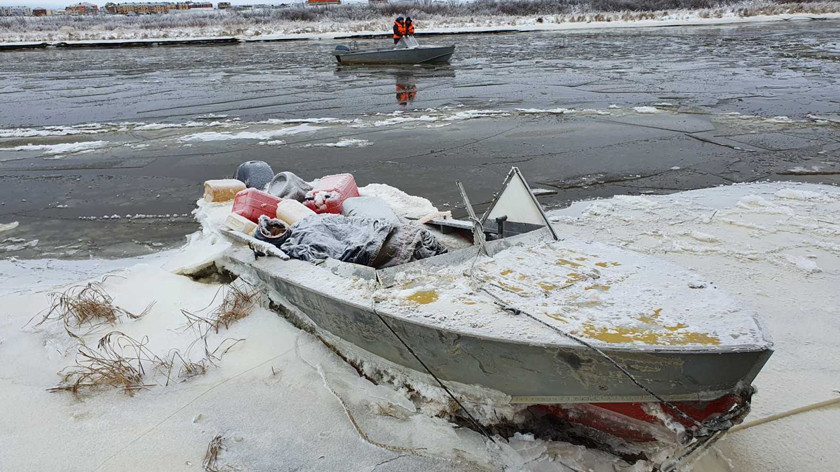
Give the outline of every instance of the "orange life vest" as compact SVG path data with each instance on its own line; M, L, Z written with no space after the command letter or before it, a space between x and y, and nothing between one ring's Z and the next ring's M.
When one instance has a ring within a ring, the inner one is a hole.
M405 24L397 21L394 22L393 38L394 40L398 40L406 34L406 28Z
M415 28L413 22L412 23L407 25L407 34L410 35L414 35L415 33Z

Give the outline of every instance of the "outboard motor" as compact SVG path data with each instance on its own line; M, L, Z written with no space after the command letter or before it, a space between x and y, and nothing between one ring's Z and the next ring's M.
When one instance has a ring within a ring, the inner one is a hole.
M351 53L351 49L347 46L342 44L341 45L337 45L333 53L334 56L340 65L341 63L341 56L342 54Z

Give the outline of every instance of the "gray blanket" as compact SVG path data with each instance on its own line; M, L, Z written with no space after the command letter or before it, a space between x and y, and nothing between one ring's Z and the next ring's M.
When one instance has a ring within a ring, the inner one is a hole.
M372 266L393 226L385 220L350 217L331 214L320 214L307 217L291 226L276 244L290 257L311 262L331 258L367 266Z

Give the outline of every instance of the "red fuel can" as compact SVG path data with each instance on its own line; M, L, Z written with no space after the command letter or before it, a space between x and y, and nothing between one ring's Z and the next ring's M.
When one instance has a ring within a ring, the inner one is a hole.
M343 202L347 199L359 196L358 189L354 177L350 174L337 174L323 177L314 185L312 190L307 192L304 204L316 213L324 213L341 214Z
M257 224L260 215L266 215L272 218L276 217L277 206L281 199L265 192L251 188L238 192L235 196L232 213L238 214Z

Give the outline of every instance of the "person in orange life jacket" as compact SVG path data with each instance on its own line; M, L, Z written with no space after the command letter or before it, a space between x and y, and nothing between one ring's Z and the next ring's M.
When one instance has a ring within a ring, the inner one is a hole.
M413 22L410 17L405 18L405 23L406 35L413 36L415 33L415 28Z
M393 28L393 34L394 44L396 45L402 37L406 35L406 25L403 17L401 16L395 20Z

